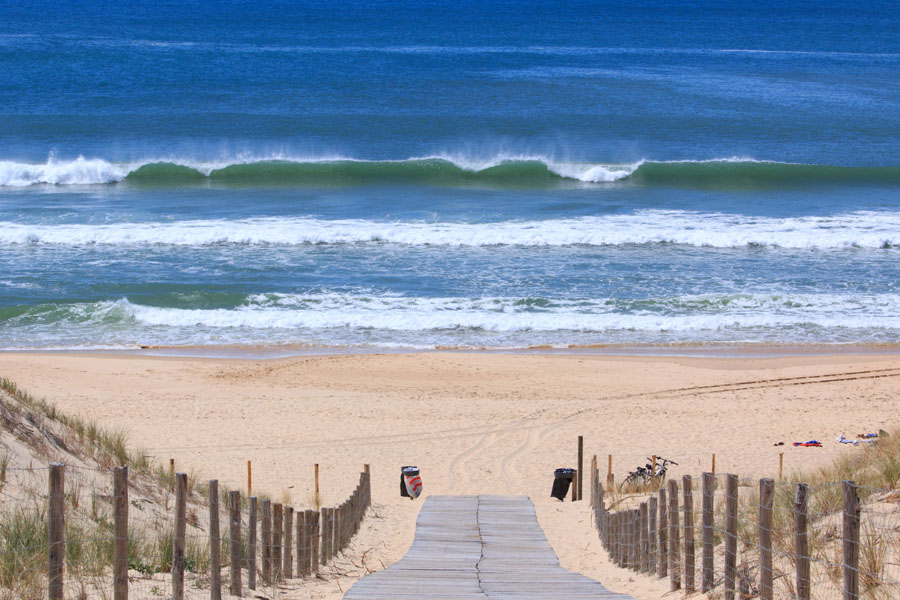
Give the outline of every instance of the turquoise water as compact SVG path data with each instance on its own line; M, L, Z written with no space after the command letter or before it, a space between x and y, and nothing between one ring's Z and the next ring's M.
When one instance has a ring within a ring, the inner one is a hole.
M12 2L0 6L0 342L5 349L247 345L382 348L569 346L573 345L896 344L900 333L900 35L897 3L755 3L751 6L665 3L416 3L147 3L134 7L102 2L74 8L47 2Z

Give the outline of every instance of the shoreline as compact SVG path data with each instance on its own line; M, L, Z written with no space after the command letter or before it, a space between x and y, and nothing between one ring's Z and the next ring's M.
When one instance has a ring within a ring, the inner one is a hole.
M558 346L536 346L513 348L461 347L405 348L353 346L295 345L216 345L142 346L131 348L70 348L0 349L0 356L11 355L112 356L130 356L140 358L197 358L231 360L274 360L298 357L441 354L504 355L574 355L614 357L660 357L714 359L788 358L798 356L822 357L835 356L900 356L900 343L794 344L774 344L744 343L726 344L692 342L686 343L659 345L654 344L638 345L604 344Z

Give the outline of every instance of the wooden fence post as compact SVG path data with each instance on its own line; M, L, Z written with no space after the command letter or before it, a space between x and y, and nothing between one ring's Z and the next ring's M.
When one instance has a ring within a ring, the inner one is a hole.
M680 543L678 482L674 480L668 481L669 511L669 564L670 590L675 591L681 588L681 553Z
M317 510L321 508L320 488L319 483L319 465L317 462L314 466L314 499L315 505Z
M715 475L709 471L702 474L702 575L701 590L704 594L712 589L714 580L714 556L713 551L714 529L714 503Z
M859 596L859 589L860 519L861 507L856 484L852 481L842 481L843 512L842 535L843 589L843 600L857 600Z
M64 472L65 468L62 463L54 462L49 464L49 489L48 558L49 600L63 600L64 588L65 538L65 524L64 520L65 506L65 483Z
M175 477L176 488L175 511L175 528L173 545L172 574L173 600L183 600L184 592L185 548L186 522L187 482L187 474L178 472Z
M657 498L654 494L649 497L648 516L649 550L648 571L651 575L656 574L657 560L658 533L657 524Z
M799 482L796 486L793 507L794 537L794 550L796 569L796 588L797 600L810 600L811 589L810 574L810 562L807 527L808 523L808 485Z
M578 486L580 478L580 473L576 470L573 476L571 491L571 501L573 502L577 501Z
M273 503L272 508L273 517L272 530L272 578L274 582L278 582L282 581L283 523L283 505L279 503Z
M247 460L247 490L248 498L252 496L252 467L251 460Z
M725 539L725 569L724 574L725 596L726 600L734 600L736 587L737 532L738 484L737 475L727 473L726 479L725 528L726 532Z
M621 541L619 533L620 517L620 512L615 512L611 514L612 519L610 532L613 538L613 543L612 541L614 560L615 564L620 567L623 566L621 560Z
M320 565L326 565L330 557L329 550L331 539L329 527L329 508L322 508L320 512L320 525L321 533L320 556Z
M629 511L631 518L632 533L631 538L631 552L632 570L636 571L640 571L640 534L639 509L634 509Z
M293 525L293 520L294 510L292 506L285 507L284 520L283 549L283 559L282 572L285 579L289 579L293 577L293 545L292 541Z
M219 522L219 505L218 480L210 480L208 484L209 502L209 533L210 555L210 600L221 600L221 540Z
M687 594L695 592L695 545L692 484L692 477L689 475L683 475L683 482L684 540L684 587Z
M312 524L309 534L311 542L310 550L311 558L310 566L313 575L319 572L320 537L320 529L321 531L320 519L321 513L315 509L307 512L307 522Z
M642 502L639 507L640 545L640 572L647 572L649 568L649 543L648 512L648 506L647 502Z
M256 590L257 554L257 540L258 500L256 496L249 496L248 537L248 558L247 562L248 574L248 587L252 590Z
M114 555L113 566L114 600L127 600L128 596L128 496L128 471L127 466L121 466L114 469Z
M658 578L664 578L668 572L668 508L666 491L664 486L658 490L659 502L659 518L658 541L659 550L658 563Z
M780 453L779 454L779 476L778 480L783 482L783 465L784 453L782 452Z
M612 470L612 454L608 454L608 464L607 483L608 489L612 489L614 482Z
M583 500L583 482L584 478L583 459L583 436L579 435L577 439L577 470L578 478L577 482L578 486L577 499L579 501Z
M759 568L760 584L759 594L761 600L773 600L773 578L772 537L774 490L774 481L770 479L760 479L759 484L759 509L758 526L760 562Z
M269 585L272 581L273 548L272 547L273 540L272 535L272 508L270 499L263 499L260 503L261 520L262 550L262 576L264 585Z
M310 569L309 550L309 542L307 532L306 516L308 511L298 511L296 517L296 544L297 566L297 574L300 578L308 576Z
M596 490L598 481L597 462L597 456L593 455L591 462L590 496L589 500L592 508L595 512L596 517L596 507L597 490Z
M229 497L230 529L230 594L238 596L242 595L241 554L241 516L240 491L229 491Z

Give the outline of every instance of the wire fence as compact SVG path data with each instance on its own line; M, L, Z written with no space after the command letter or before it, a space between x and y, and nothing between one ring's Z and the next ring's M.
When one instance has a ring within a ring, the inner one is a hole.
M648 480L644 490L630 488L630 494L604 483L595 462L591 467L590 496L595 528L612 561L622 568L669 580L671 591L710 592L730 600L746 598L812 600L886 600L900 597L900 491L855 485L851 480L814 485L779 482L772 479L746 480L731 474L703 473L699 479L686 475L680 480Z
M145 481L140 475L129 479L127 467L107 469L70 464L53 463L35 468L3 468L0 486L0 599L51 600L101 598L171 598L175 600L240 596L248 590L271 597L293 580L312 576L346 549L359 528L371 504L371 483L368 465L360 474L354 490L341 505L303 511L267 498L247 497L220 487L215 479L202 484L183 474L173 474L169 482Z

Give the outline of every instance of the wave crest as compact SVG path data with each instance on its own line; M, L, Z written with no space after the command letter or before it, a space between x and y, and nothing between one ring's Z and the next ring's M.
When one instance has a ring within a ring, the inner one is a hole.
M185 186L198 185L247 186L352 186L375 184L411 184L450 187L478 186L495 187L541 187L578 184L607 184L620 181L639 186L668 186L719 189L757 189L822 184L900 186L900 167L846 167L769 162L737 157L713 160L656 162L643 160L632 164L610 164L558 161L539 156L499 156L485 161L443 155L411 159L375 161L340 158L293 159L280 157L211 163L183 160L150 160L131 163L113 163L98 158L88 159L81 157L71 161L50 160L42 165L0 160L0 187L19 187L40 184L67 185L86 185L118 183L141 186Z

